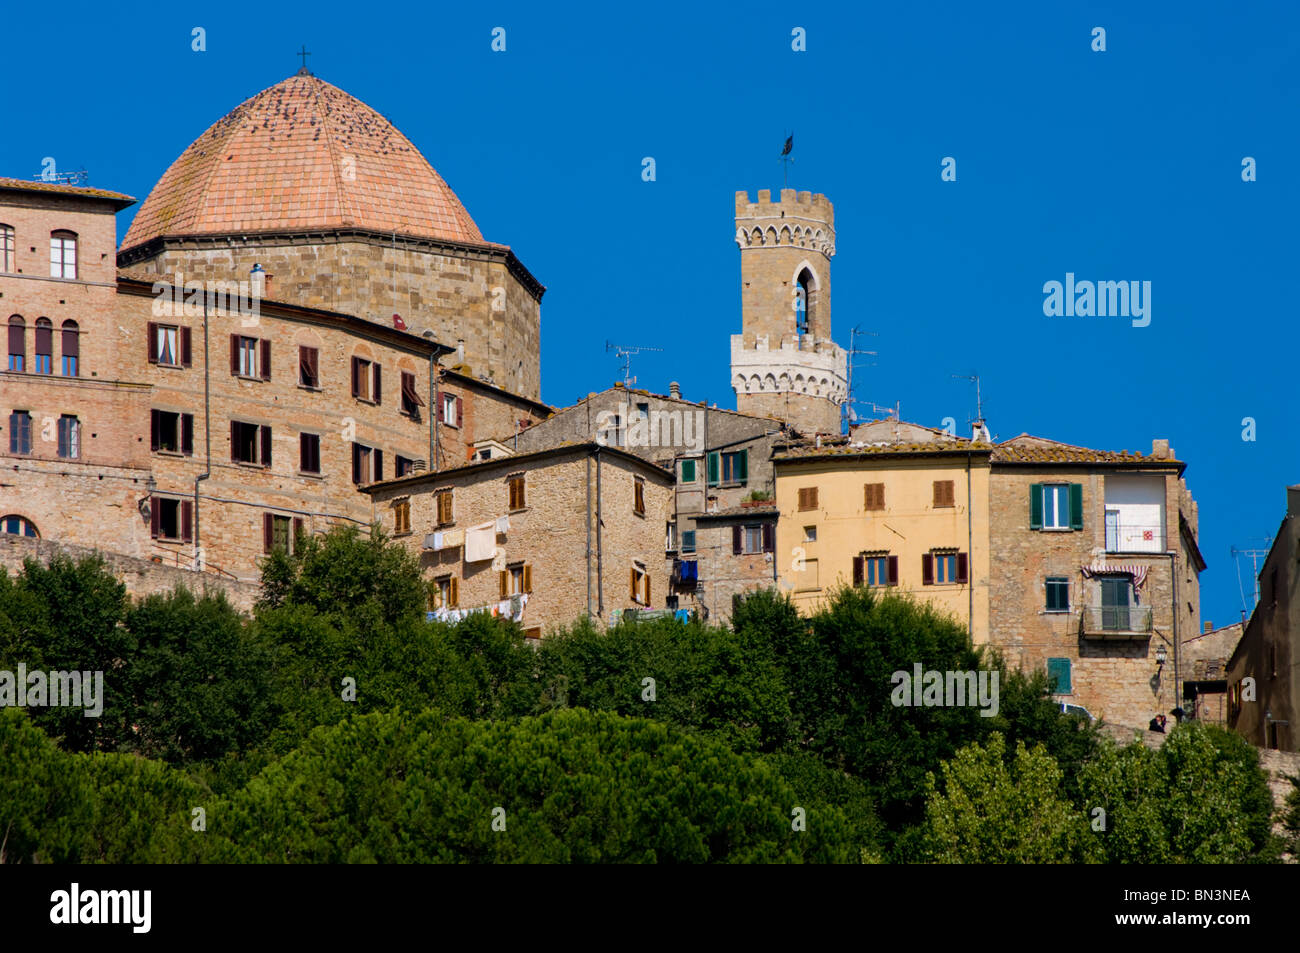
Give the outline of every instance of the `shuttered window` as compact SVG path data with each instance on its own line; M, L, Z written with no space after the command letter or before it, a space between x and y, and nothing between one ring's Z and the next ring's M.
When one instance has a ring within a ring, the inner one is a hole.
M1072 667L1071 658L1057 658L1047 659L1047 674L1049 685L1049 691L1053 694L1072 694Z
M874 511L885 509L884 496L884 483L864 484L864 509L868 511Z
M25 352L25 337L26 325L24 319L18 315L10 316L8 327L8 370L22 372L26 371Z
M31 414L24 410L15 410L9 417L10 454L31 454Z
M818 487L807 487L798 489L798 510L803 511L816 510L818 507Z
M933 481L933 506L937 508L940 507L951 507L955 506L954 486L954 481L950 480L944 480L940 481Z
M62 375L66 377L79 377L79 341L80 335L78 323L72 320L65 320L61 328L61 351Z
M454 489L447 488L436 492L435 496L438 525L447 525L454 522L453 506L454 502Z
M319 353L317 347L299 346L299 385L311 389L316 389L320 387L319 365Z
M525 508L526 504L526 496L525 477L521 475L508 479L508 506L511 511Z
M42 317L37 320L35 327L35 360L32 372L39 374L52 374L53 325L49 319Z
M80 446L81 424L77 417L73 415L62 415L58 421L57 446L58 457L65 459L80 459Z
M401 413L418 420L420 416L419 409L425 404L416 391L415 374L408 372L401 372Z
M408 498L394 502L394 535L410 534L410 502Z
M321 473L320 450L320 434L302 433L300 437L300 470L305 473L316 474Z
M639 478L634 478L634 513L641 516L645 516L644 481Z
M1072 483L1054 483L1050 484L1030 484L1031 499L1030 522L1031 529L1082 530L1083 526L1082 484Z

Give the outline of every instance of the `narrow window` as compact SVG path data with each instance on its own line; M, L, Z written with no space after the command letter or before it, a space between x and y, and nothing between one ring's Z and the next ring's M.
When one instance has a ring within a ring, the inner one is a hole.
M77 278L77 237L75 233L68 231L60 230L51 233L50 244L50 275L54 278L73 279Z
M0 272L7 273L16 273L15 248L15 233L13 227L6 224L0 224Z
M9 420L10 434L10 454L31 454L31 414L25 410L16 410L11 413Z
M401 413L411 417L416 420L420 419L419 408L425 404L416 391L415 374L407 372L401 372Z
M49 318L42 317L37 319L35 327L35 359L33 369L34 373L41 374L52 374L52 351L53 325Z
M526 504L525 487L525 477L521 475L509 479L508 484L509 488L508 493L509 497L508 504L510 510L519 510L525 508Z
M58 424L58 457L65 459L80 459L80 437L81 429L79 419L74 415L61 415Z
M320 450L320 434L302 433L300 437L300 470L305 473L316 474L321 473Z
M25 337L26 325L24 319L18 315L12 315L8 323L8 371L24 372L26 368L25 361Z
M65 320L62 325L61 331L62 341L62 366L61 371L63 377L77 377L79 373L79 328L77 322L72 320Z
M453 490L448 488L437 491L435 495L438 525L447 525L454 522L453 509Z
M299 381L300 385L307 388L316 389L320 386L318 349L313 347L299 346Z
M644 485L644 481L639 478L634 478L634 513L641 516L645 516Z
M394 534L399 535L410 534L410 503L409 499L398 500L394 505Z

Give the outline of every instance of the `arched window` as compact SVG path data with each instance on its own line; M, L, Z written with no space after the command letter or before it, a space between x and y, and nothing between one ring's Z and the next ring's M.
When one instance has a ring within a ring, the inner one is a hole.
M15 233L13 227L7 224L0 223L0 273L16 273L15 250Z
M808 267L803 267L796 278L796 333L799 338L808 333L816 337L822 330L820 325L818 303L819 296L817 279Z
M51 277L58 278L73 279L77 278L77 233L65 230L58 230L51 233L50 244L50 271Z
M75 377L79 375L79 328L77 322L73 320L65 320L62 326L62 367L61 374L66 377Z
M53 329L52 322L46 317L37 318L35 329L35 358L33 372L40 374L52 374L52 335Z
M26 370L25 361L25 335L26 327L24 319L18 315L12 315L9 320L8 370L22 372Z
M32 538L40 538L39 532L33 523L25 517L15 514L10 514L0 517L0 533L24 536Z

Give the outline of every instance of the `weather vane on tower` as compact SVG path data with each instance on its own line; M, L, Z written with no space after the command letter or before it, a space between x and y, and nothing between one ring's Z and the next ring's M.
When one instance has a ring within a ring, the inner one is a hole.
M794 161L791 155L793 144L793 135L791 132L788 136L783 147L779 160L783 165L783 188L788 187L788 166Z

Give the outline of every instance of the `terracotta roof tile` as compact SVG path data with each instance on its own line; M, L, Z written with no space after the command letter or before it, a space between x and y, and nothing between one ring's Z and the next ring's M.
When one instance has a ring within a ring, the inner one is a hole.
M295 75L248 99L205 131L166 171L139 210L122 244L125 250L159 236L353 228L487 245L463 204L409 140L378 112L336 87L310 75Z
M40 181L33 181L4 177L0 177L0 189L8 189L26 191L48 192L73 196L111 200L120 203L123 208L134 203L137 199L123 193L95 188Z

